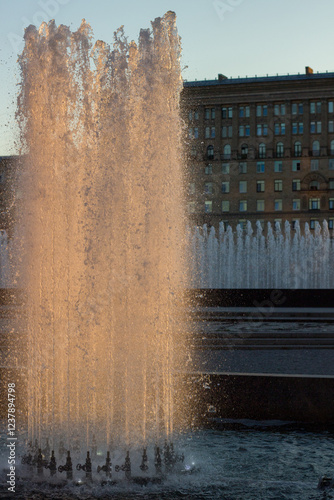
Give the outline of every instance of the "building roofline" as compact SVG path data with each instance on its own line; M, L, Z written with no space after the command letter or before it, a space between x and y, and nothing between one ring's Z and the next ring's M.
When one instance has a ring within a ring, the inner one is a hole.
M184 81L184 87L196 87L219 86L234 85L238 84L251 83L271 82L292 81L308 81L334 78L334 72L326 72L324 73L301 74L291 75L281 75L271 76L232 78L225 78L212 80L188 81Z

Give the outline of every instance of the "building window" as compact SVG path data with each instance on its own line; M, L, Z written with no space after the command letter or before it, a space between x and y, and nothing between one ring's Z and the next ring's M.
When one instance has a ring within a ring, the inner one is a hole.
M311 159L311 171L314 171L319 169L319 160L317 159Z
M232 136L232 126L223 126L222 129L222 137L224 138L228 137L231 138Z
M204 205L204 209L205 213L212 213L212 201L205 201Z
M195 146L192 146L191 149L190 154L194 159L197 155L197 150Z
M316 225L318 222L318 220L316 219L311 219L310 222L310 229L313 230L315 229Z
M193 137L193 128L189 128L188 133L189 140L190 139L194 138Z
M257 162L257 170L256 168L257 173L264 173L265 171L265 162Z
M239 173L242 174L246 174L247 172L247 163L245 162L240 162L239 165Z
M274 130L275 135L285 135L285 123L275 123Z
M334 140L332 140L330 144L330 154L333 155L334 155Z
M243 159L247 158L248 154L248 146L247 144L243 144L241 147L241 156Z
M312 114L316 114L314 113L320 114L321 112L321 102L311 102L310 105L310 113Z
M282 142L278 142L280 143L277 143L276 148L276 155L278 158L282 158L284 155L284 146Z
M207 148L207 158L210 159L214 159L214 147L211 145L210 144Z
M250 136L250 127L251 126L247 125L245 127L245 136L248 137Z
M238 224L241 228L242 230L246 229L246 225L247 223L246 219L239 219Z
M199 135L199 131L198 127L195 127L194 130L194 138L197 139L198 139Z
M282 172L283 170L282 165L283 167L283 162L281 161L277 161L277 159L274 163L274 172Z
M190 195L194 195L195 193L195 183L190 183L189 186L189 193Z
M274 105L274 115L276 116L283 115L284 117L285 113L285 104L278 104Z
M317 181L311 181L309 184L309 189L312 190L319 190L320 186L320 183Z
M222 212L229 212L230 210L230 201L226 200L225 200L223 201L222 202Z
M292 114L303 114L303 104L301 103L293 103L292 106Z
M192 121L193 115L191 110L188 115L189 121Z
M329 165L328 165L330 170L334 170L334 159L329 159Z
M328 104L328 113L333 113L334 111L334 105L333 101L329 101Z
M310 198L309 201L309 209L312 210L319 210L320 208L320 198Z
M314 140L316 141L313 141L312 146L312 155L315 156L319 156L320 154L320 144L318 140Z
M292 134L294 135L299 134L299 135L303 134L303 122L298 122L300 123L294 122L296 123L292 123Z
M266 145L264 143L260 143L262 144L259 144L259 158L263 159L266 158Z
M213 168L212 164L209 164L205 166L205 174L207 175L211 175L212 173L212 166Z
M293 160L292 163L292 171L300 171L301 169L301 164L300 160Z
M334 179L330 178L329 181L329 189L334 189Z
M228 181L223 181L222 184L221 189L222 193L229 193L230 191L230 182Z
M239 181L239 193L247 193L247 181Z
M256 210L259 211L264 211L265 209L265 201L263 200L257 200L256 203Z
M330 210L334 210L334 198L329 198L329 208Z
M215 138L215 127L206 127L205 130L205 138Z
M275 199L274 203L274 207L275 211L281 211L282 209L282 199Z
M268 134L268 125L266 124L257 124L257 136L267 136Z
M228 144L226 144L223 149L223 155L224 159L231 159L231 146Z
M275 180L274 183L274 191L279 192L281 192L283 189L283 181L281 180Z
M329 133L333 133L334 131L334 120L333 122L332 120L328 122L328 131Z
M199 119L199 113L197 109L194 113L194 119L197 120Z
M247 211L247 200L240 200L239 203L239 210L240 212L244 212Z
M316 122L312 121L310 124L310 133L321 133L321 123L320 121Z
M302 146L301 142L298 141L294 143L294 156L297 157L301 156L302 152Z
M231 107L223 107L222 110L222 119L232 118L233 116L233 108Z
M245 133L245 127L243 126L239 126L239 135L240 137L244 137Z
M205 108L205 119L207 120L211 119L215 119L215 108Z
M256 116L259 117L264 116L266 117L268 113L268 109L267 105L257 105L256 108Z
M265 190L265 181L261 180L256 182L256 191L259 192L264 192Z
M301 183L300 179L294 179L292 182L292 191L300 191L301 187Z
M250 115L250 107L248 106L242 106L240 107L239 108L239 117L249 117Z
M293 199L292 208L294 210L300 210L300 199Z
M222 166L222 174L229 174L230 172L230 164L228 163L223 163Z
M333 229L334 227L334 218L328 218L328 227L329 229Z

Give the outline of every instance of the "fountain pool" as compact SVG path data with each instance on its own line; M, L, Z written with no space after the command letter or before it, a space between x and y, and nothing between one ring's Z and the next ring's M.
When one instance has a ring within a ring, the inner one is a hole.
M97 481L102 479L95 472L93 476L95 482L90 485L67 485L60 491L45 483L32 485L29 481L18 481L15 498L40 500L45 499L83 499L98 498L105 499L110 497L121 500L136 498L155 500L165 499L232 500L307 500L334 499L334 492L329 491L325 493L317 489L318 478L325 472L332 473L333 441L333 431L308 431L280 422L256 422L244 421L232 424L225 424L226 430L201 430L183 434L179 439L179 443L186 455L186 465L194 464L200 469L192 474L171 474L163 484L144 486L132 485L122 482L115 486L101 486ZM76 477L84 479L84 472L76 473ZM0 498L4 499L9 497L0 493ZM5 480L2 473L1 481Z

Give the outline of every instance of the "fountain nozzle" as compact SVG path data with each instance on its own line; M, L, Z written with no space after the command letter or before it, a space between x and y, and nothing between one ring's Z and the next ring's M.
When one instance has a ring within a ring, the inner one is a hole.
M125 462L122 466L115 465L115 472L124 471L126 479L130 480L131 478L131 463L129 453L129 451L128 450L126 455Z
M66 463L64 466L60 466L58 467L58 471L61 473L65 471L67 474L67 478L68 480L72 480L73 478L73 471L72 462L70 454L70 451L67 451L67 456Z
M54 450L52 450L51 458L50 459L50 463L45 465L45 468L50 470L50 475L53 476L56 474L57 469L56 458L55 460Z
M147 466L148 459L147 455L146 448L143 449L142 461L140 467L141 470L143 471L147 471L148 469L148 464Z
M110 478L111 476L111 466L110 453L111 452L107 451L106 463L102 467L98 466L97 468L97 472L100 473L100 471L102 471L106 473L106 476Z
M77 464L76 468L78 471L83 470L86 472L86 478L90 480L92 479L92 464L89 451L87 451L87 455L85 465Z

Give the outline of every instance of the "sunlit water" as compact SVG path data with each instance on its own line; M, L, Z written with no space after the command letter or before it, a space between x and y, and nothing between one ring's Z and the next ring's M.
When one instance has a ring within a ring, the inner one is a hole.
M39 27L29 26L25 33L25 48L19 60L22 76L18 112L24 156L23 167L18 176L19 212L17 233L22 237L18 269L27 297L27 322L23 324L28 336L27 399L29 439L41 443L48 437L52 448L56 449L62 439L66 448L72 449L75 439L86 449L95 443L110 446L117 444L129 448L170 439L174 430L174 374L182 360L182 305L179 300L181 288L185 286L183 269L184 247L183 170L180 159L180 137L179 96L182 85L180 73L180 44L173 12L152 21L152 30L141 30L138 44L129 43L121 27L115 34L112 48L100 40L92 45L92 30L84 20L76 33L52 21Z
M289 430L277 423L269 431L262 426L261 430L252 427L239 430L212 431L206 430L186 434L179 439L179 446L185 454L186 458L185 464L198 467L198 471L188 475L171 473L162 484L146 486L130 485L122 479L121 474L113 473L113 479L119 477L119 484L112 486L100 486L101 478L97 473L93 473L93 485L74 486L72 482L65 486L61 492L50 488L46 483L33 484L21 478L17 480L17 489L16 498L42 499L110 498L121 499L139 498L156 499L175 499L180 498L234 500L307 500L334 499L334 492L329 491L325 494L317 489L319 477L325 473L333 474L334 437L330 432L308 432L302 429ZM75 479L84 479L84 472L75 472ZM118 463L113 454L112 459L113 463ZM21 474L27 474L23 467ZM152 471L152 459L149 464ZM44 476L50 474L45 470Z

